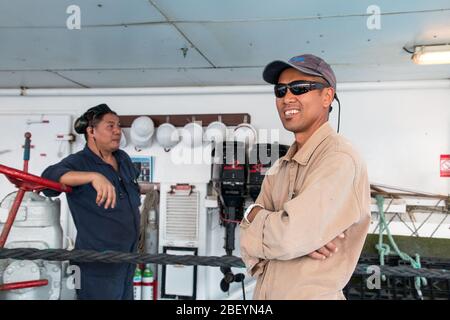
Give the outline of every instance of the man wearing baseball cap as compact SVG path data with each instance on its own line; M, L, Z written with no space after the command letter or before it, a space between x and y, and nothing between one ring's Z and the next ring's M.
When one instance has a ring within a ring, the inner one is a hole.
M347 140L335 132L327 121L333 100L337 99L335 74L329 65L319 57L309 54L294 57L287 61L273 61L264 68L263 77L266 82L273 84L278 113L284 128L294 134L295 140L285 156L279 159L266 175L259 196L253 205L245 212L240 231L241 254L249 273L258 279L253 299L345 299L342 290L349 280L357 264L367 233L370 222L370 187L365 163Z

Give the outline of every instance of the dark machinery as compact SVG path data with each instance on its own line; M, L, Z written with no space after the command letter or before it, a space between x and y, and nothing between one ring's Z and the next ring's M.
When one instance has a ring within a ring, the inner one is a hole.
M245 200L249 195L254 201L258 196L265 173L276 160L287 152L288 148L287 146L276 144L258 144L254 146L248 158L246 146L243 142L228 141L217 145L214 152L215 158L221 160L220 164L215 164L218 168L218 179L220 188L221 206L221 222L225 229L225 241L224 248L227 255L231 255L235 248L235 229L242 219ZM245 275L241 273L237 274L233 274L231 268L222 268L220 269L224 276L220 285L221 289L226 292L232 282L241 282L244 287Z
M251 150L249 158L248 169L249 173L248 192L250 197L255 201L259 194L264 177L267 171L276 161L278 159L286 154L288 150L289 146L285 145L281 145L277 143L271 144L266 143L264 144L258 144Z

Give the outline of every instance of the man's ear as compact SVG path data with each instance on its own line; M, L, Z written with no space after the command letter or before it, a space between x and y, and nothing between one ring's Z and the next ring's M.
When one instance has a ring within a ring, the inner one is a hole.
M94 136L94 131L93 127L89 126L89 128L88 126L86 130L88 134L89 135Z
M329 87L324 90L324 107L328 108L328 106L330 106L334 99L334 94L335 90L334 89Z

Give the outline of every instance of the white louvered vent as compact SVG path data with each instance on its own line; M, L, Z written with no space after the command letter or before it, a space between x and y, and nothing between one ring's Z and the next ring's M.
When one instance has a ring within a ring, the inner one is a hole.
M198 230L199 208L199 196L198 192L194 191L189 194L185 193L167 193L166 208L165 241L175 241L198 242Z

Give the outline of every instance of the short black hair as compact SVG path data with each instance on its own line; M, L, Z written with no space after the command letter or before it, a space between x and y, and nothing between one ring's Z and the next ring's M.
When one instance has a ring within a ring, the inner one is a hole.
M100 115L93 118L89 126L94 128L95 127L102 121L104 116L108 114L113 114L117 116L117 113L113 111L105 113L104 113ZM87 142L87 130L85 134L84 135Z
M98 125L98 123L102 121L104 115L108 114L112 114L117 115L117 113L109 108L106 104L100 104L96 106L89 109L81 116L75 121L74 128L76 132L80 134L84 134L86 140L87 142L87 127L94 127Z

